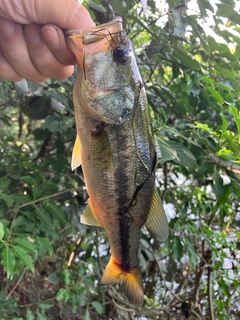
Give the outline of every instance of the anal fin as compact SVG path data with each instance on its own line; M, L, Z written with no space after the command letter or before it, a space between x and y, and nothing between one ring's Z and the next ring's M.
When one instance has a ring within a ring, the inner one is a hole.
M80 140L78 134L77 134L73 150L72 154L71 165L71 169L73 170L80 166L81 164L81 151Z
M145 226L150 233L155 238L159 241L164 241L168 236L169 232L168 223L165 212L163 208L162 203L157 193L156 189L155 189L152 196L150 209L145 223Z
M91 226L101 226L101 225L98 220L96 216L92 210L89 203L88 203L85 209L85 210L81 216L80 220L82 224L85 224Z

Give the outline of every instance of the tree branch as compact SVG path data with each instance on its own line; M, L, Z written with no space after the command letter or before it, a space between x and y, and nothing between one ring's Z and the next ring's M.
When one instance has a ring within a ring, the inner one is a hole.
M209 156L213 162L217 164L220 167L224 169L232 172L238 175L240 175L240 165L234 163L230 161L223 160L212 154L209 155Z
M208 298L209 308L209 312L210 320L214 320L213 306L212 295L212 270L209 266L208 268Z

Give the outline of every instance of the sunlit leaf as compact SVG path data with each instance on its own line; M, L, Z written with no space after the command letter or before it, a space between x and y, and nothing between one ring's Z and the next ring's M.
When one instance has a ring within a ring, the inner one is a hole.
M211 93L214 98L215 99L220 103L222 104L224 101L222 97L219 92L214 89L213 87L208 86L204 87Z
M181 61L181 62L184 66L194 70L201 70L201 67L199 63L195 60L194 60L188 55L182 51L176 48L175 48L173 52L173 56Z

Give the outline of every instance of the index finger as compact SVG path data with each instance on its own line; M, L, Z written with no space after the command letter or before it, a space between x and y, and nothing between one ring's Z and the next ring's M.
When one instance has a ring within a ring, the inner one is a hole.
M39 24L46 24L51 23L56 25L64 29L80 28L91 27L95 25L87 9L74 0L53 0L49 1L37 0L10 0L1 0L0 12L0 16L4 17L10 20L23 24L28 24L33 22Z

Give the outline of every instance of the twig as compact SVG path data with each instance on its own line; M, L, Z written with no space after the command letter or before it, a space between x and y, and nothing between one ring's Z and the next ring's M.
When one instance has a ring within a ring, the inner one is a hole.
M231 171L236 174L239 175L240 175L240 165L234 163L230 161L227 161L220 159L214 155L212 154L209 155L209 156L211 160L215 163L220 167L226 170Z
M113 303L115 306L116 307L121 310L127 312L134 312L135 310L136 309L132 309L121 306L118 304L116 302L114 298L112 298Z
M203 320L205 319L195 311L193 310L191 310L191 311L198 319Z
M147 24L145 27L146 28L143 28L134 35L131 37L131 40L137 36L143 31L150 26L155 23L160 19L166 15L172 14L170 13L172 12L168 11L165 13L160 15L155 19Z
M10 292L7 296L5 300L8 300L17 287L20 283L21 282L24 275L26 271L26 268L25 268L22 273L17 282Z
M208 268L208 298L209 308L209 312L210 320L214 320L213 306L212 297L212 270L209 266Z
M36 200L31 201L23 204L18 207L18 211L22 208L27 206L35 204L42 201L47 200L51 198L53 198L59 195L69 192L75 191L76 189L77 188L72 188L74 189L71 189L60 191L54 194L53 194L40 198ZM14 210L12 209L11 209L7 211L6 214L8 214Z

